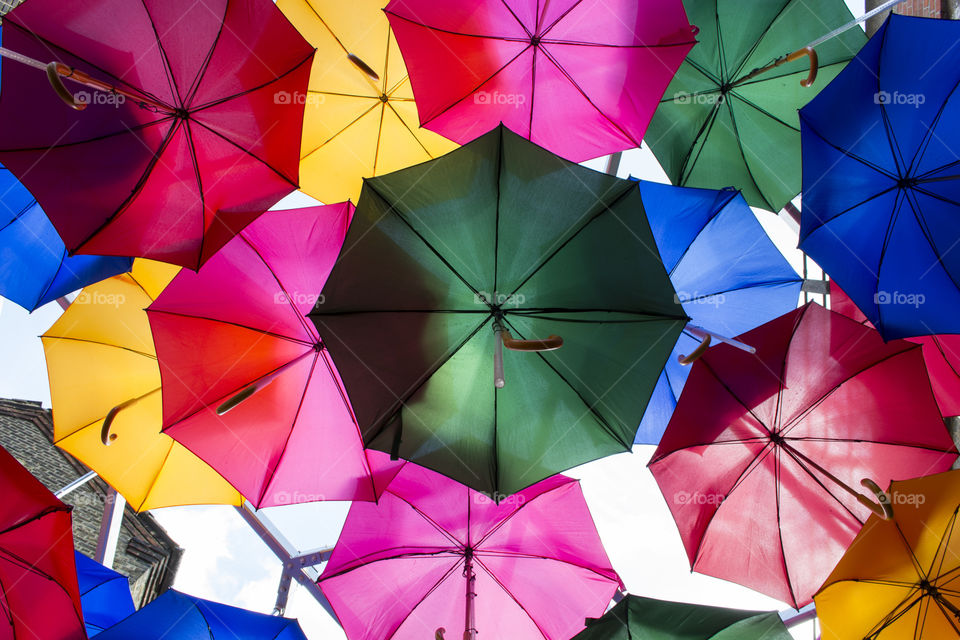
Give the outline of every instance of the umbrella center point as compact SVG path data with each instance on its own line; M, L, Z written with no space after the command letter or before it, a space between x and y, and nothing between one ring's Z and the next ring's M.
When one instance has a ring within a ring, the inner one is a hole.
M776 432L771 432L769 436L770 440L776 445L780 445L783 444L784 440L783 436Z
M899 189L909 189L915 187L919 182L916 177L908 176L898 178L897 185Z
M189 113L186 109L180 108L176 108L178 109L174 109L172 113L175 118L185 120L189 119Z
M379 99L382 103L387 103L389 99L387 95L385 94L380 94Z
M536 47L540 46L541 40L541 36L539 35L534 35L532 36L531 37L530 42L532 46Z
M314 343L313 348L315 352L319 352L323 350L324 347L322 341L318 340L318 341Z

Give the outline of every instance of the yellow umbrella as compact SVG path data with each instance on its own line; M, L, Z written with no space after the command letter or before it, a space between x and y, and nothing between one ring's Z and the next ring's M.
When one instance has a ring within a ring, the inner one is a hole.
M363 178L391 172L444 154L456 147L455 143L420 127L412 90L402 58L382 8L384 0L277 0L277 5L300 32L317 50L306 96L281 96L277 98L305 103L300 173L301 190L325 203L331 203L358 198Z
M52 400L55 444L84 462L127 499L136 511L184 504L242 504L242 496L205 463L160 430L162 417L159 368L145 309L177 273L178 267L138 259L130 272L87 287L42 337L48 371Z
M821 624L823 640L867 639L874 640L960 638L960 529L956 520L960 507L960 471L952 471L921 478L891 483L889 498L894 517L887 520L871 516L814 599Z

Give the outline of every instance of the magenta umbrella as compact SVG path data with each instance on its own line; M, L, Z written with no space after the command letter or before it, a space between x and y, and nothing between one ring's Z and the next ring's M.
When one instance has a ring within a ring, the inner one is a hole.
M184 269L147 310L156 346L162 381L163 430L219 472L256 507L326 500L373 500L403 462L391 462L386 454L365 451L350 405L337 372L312 323L304 317L314 305L339 252L354 210L350 203L266 213L252 223L195 273Z
M607 557L577 481L558 474L495 503L489 497L430 470L408 463L397 475L376 504L358 503L352 505L334 551L318 582L335 611L349 640L429 640L439 628L449 633L451 640L483 638L519 640L565 640L584 628L584 619L602 614L621 583Z
M638 146L667 86L695 42L696 28L690 25L681 0L459 0L450 3L433 0L393 0L384 8L406 63L422 126L463 144L500 124L559 155L576 162Z

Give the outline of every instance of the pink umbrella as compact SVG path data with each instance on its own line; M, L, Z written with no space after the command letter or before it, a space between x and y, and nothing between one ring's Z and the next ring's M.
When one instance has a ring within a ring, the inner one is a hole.
M385 9L407 66L422 126L463 144L502 123L542 147L575 162L638 146L667 86L695 42L696 28L690 26L681 0L460 0L451 3L432 0L392 0Z
M182 271L148 309L161 372L164 431L213 467L257 507L323 500L373 500L402 462L390 462L387 455L365 451L350 405L337 372L312 323L304 317L314 305L339 252L354 209L350 203L268 213L258 218L204 265L199 272Z
M334 551L318 583L336 612L349 640L425 640L449 630L452 639L474 640L478 637L509 640L565 640L584 628L584 618L600 616L621 584L604 550L577 481L558 474L495 503L492 499L444 476L412 464L405 465L376 504L358 503L352 505Z

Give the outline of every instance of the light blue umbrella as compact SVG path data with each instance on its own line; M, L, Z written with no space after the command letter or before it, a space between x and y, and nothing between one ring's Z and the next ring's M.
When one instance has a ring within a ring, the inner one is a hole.
M127 577L100 564L79 552L75 552L77 570L83 616L88 636L93 636L122 620L136 611L132 598Z
M296 620L254 612L190 596L170 589L134 614L98 635L98 640L217 640L307 640Z
M713 190L673 186L641 181L640 188L643 204L658 248L680 302L691 321L679 339L658 381L635 438L637 444L657 444L669 421L689 373L689 368L678 361L679 356L692 354L700 342L691 329L691 324L724 336L737 336L797 307L802 281L770 239L739 192L733 189Z

